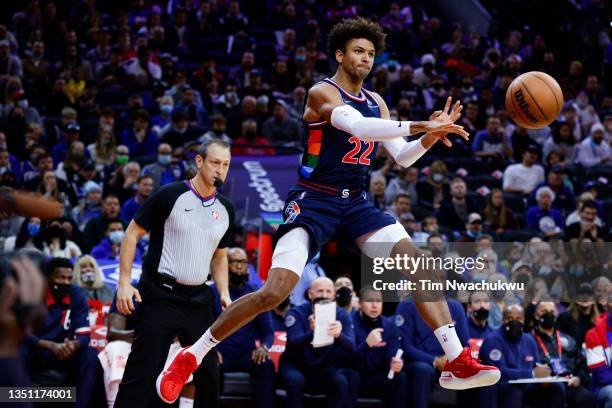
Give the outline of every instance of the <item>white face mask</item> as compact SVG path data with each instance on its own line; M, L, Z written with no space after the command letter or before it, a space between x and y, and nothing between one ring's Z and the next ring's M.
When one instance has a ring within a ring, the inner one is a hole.
M93 283L95 280L95 272L91 271L92 272L83 272L81 275L81 279L83 283Z
M120 244L124 237L124 232L120 230L117 231L113 231L109 234L109 238L112 243L115 244Z

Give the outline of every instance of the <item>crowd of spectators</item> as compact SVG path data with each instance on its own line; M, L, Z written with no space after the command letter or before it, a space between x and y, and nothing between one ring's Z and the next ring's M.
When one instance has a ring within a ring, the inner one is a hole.
M63 325L64 291L74 291L73 300L113 301L112 289L107 287L97 262L117 260L126 225L155 188L194 176L193 159L199 143L217 138L232 143L234 155L273 155L300 148L303 134L302 117L308 87L333 73L336 64L326 50L326 34L335 22L360 15L378 20L387 34L387 49L378 57L365 87L383 96L394 120L423 120L450 95L464 103L461 123L471 134L470 143L454 137L452 149L437 145L411 168L401 169L379 148L367 188L376 206L398 218L418 244L436 256L462 253L449 244L473 243L476 254L487 253L493 260L486 271L469 271L460 279L526 283L525 292L453 294L452 317L465 322L471 333L461 336L466 345L498 329L521 324L527 333L511 338L542 355L531 333L552 337L545 313L554 313L555 326L569 339L563 347L578 363L568 366L579 380L566 388L569 401L588 399L582 390L591 389L601 399L611 398L612 370L598 355L587 368L570 344L595 349L603 340L586 332L596 324L605 331L612 262L608 245L612 224L612 42L610 36L611 6L602 0L527 1L500 2L481 0L493 19L488 32L444 18L434 6L414 1L306 1L104 0L32 0L7 4L0 23L0 185L29 190L59 201L64 207L63 217L51 221L0 214L0 251L34 251L54 260L44 269L57 296L49 298L47 329L38 330L56 340L26 339L28 362L37 353L48 357L80 359L79 388L93 394L91 360L75 309L69 331L52 325ZM403 335L404 358L402 364L381 352L361 367L346 367L340 358L324 377L341 384L332 398L347 405L356 393L354 369L368 375L365 383L375 386L381 366L405 373L387 396L401 402L405 381L416 401L426 404L432 382L443 363L440 351L406 299L395 311L382 337L368 333L380 315L375 290L353 290L352 283L330 288L326 281L300 283L301 292L272 313L272 324L289 331L288 346L309 347L292 327L308 332L308 302L304 290L321 291L323 297L345 299L352 317L356 332L340 341L340 355L353 347L364 353L389 340L392 326L402 331L411 323L412 331ZM564 95L563 113L548 126L534 131L518 127L510 119L504 105L505 90L514 77L529 70L545 71L558 80ZM288 352L293 368L278 375L291 377L287 398L294 402L323 378L310 379L320 363ZM488 362L526 371L501 372L505 380L533 373L501 358L506 336L498 335L484 345ZM109 332L126 341L125 321ZM250 372L270 385L268 368ZM137 261L147 252L147 239L138 242ZM322 277L316 261L303 276ZM247 370L245 360L236 359L227 365ZM497 393L517 392L500 387Z

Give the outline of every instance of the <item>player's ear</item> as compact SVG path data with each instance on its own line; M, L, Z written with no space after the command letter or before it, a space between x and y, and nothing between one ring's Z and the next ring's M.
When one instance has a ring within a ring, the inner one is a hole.
M338 49L335 52L335 56L336 60L338 63L342 63L343 61L344 56L344 52L342 50Z

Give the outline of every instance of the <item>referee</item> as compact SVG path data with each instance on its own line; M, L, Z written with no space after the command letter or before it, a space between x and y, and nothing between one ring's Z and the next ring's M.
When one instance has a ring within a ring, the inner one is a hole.
M201 145L195 158L198 171L194 179L166 184L151 195L137 212L127 229L120 251L120 275L117 296L117 307L120 312L127 315L135 311L134 341L115 403L116 408L156 406L163 404L157 397L155 382L158 374L162 371L171 344L177 336L182 346L191 345L213 322L213 292L205 283L207 276L211 274L220 293L222 306L229 306L227 247L230 242L234 213L231 203L215 191L226 178L230 162L230 145L221 141L211 141ZM195 406L218 407L218 365L216 353L209 353L210 359L195 372L193 382L196 386ZM138 239L150 232L149 248L143 262L143 273L137 289L131 285L131 271ZM136 311L134 300L140 303Z

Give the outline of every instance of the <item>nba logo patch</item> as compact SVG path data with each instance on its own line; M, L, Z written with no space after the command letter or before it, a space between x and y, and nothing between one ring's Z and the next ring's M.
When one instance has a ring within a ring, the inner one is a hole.
M299 206L295 201L291 201L287 206L285 210L286 219L285 220L284 224L289 224L295 221L296 217L300 214L300 210L301 211Z
M214 209L211 213L212 217L215 221L218 221L220 219L220 215L219 211L215 210Z

